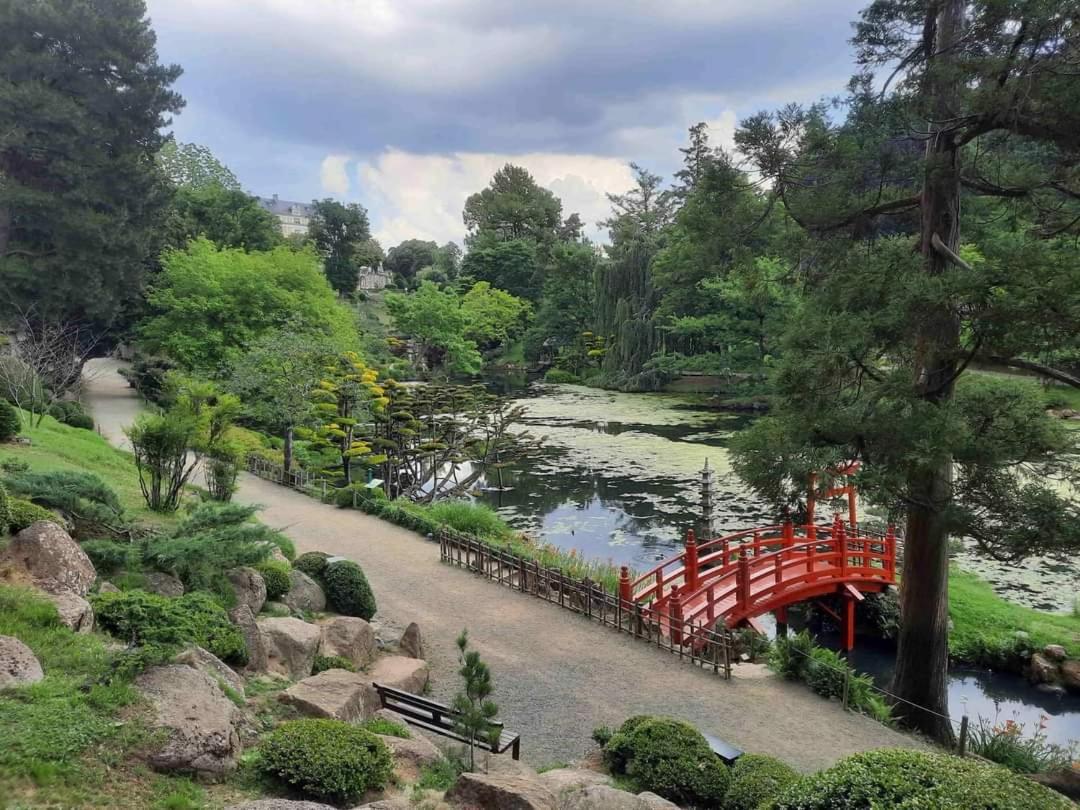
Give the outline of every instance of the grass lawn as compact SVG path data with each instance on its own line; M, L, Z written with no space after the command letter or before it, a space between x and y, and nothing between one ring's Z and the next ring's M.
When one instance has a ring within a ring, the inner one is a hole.
M985 652L1007 647L1018 630L1028 633L1033 647L1039 649L1048 644L1060 644L1065 647L1071 657L1080 657L1080 615L1047 613L1009 602L996 594L988 584L976 575L953 568L949 580L950 615L953 622L953 629L950 635L950 648L954 656L960 659L979 661Z
M95 432L71 427L60 423L47 415L39 426L22 430L21 435L30 439L31 445L13 444L0 445L0 460L11 458L26 462L34 472L73 471L94 473L116 492L126 510L141 521L162 525L173 523L175 518L150 511L146 506L140 490L132 453L116 448Z

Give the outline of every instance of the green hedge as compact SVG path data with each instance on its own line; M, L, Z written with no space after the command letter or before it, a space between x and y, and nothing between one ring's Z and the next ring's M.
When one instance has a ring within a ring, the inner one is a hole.
M321 581L324 572L330 555L323 552L313 551L299 555L293 562L293 568L299 570L317 581Z
M267 600L272 601L277 601L289 591L291 586L290 575L290 566L286 563L279 560L269 560L254 566L263 578L266 586Z
M361 728L340 721L327 719L302 719L284 723L266 737L259 748L258 766L264 773L280 780L314 798L341 804L353 804L367 791L384 787L392 776L393 760L385 744L373 734Z
M834 810L848 808L976 808L980 810L1069 810L1076 806L1059 794L995 765L989 765L948 755L899 749L887 749L859 754L842 760L831 768L797 782L789 788L769 807L773 810Z
M369 584L360 566L348 560L340 560L326 566L322 579L328 603L335 612L348 616L355 616L370 621L376 613L376 602Z
M800 779L800 775L785 763L773 757L756 754L744 754L735 763L731 769L731 783L725 798L724 810L756 810L767 801L775 798Z
M8 531L14 534L39 521L46 521L61 525L62 521L50 510L26 500L18 498L9 498L9 524Z

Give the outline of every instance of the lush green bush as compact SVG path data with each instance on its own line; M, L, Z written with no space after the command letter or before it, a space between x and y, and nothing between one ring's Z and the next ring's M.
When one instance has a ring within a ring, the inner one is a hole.
M255 566L255 568L262 576L266 585L267 597L268 601L277 601L288 592L291 586L290 577L290 568L287 563L277 560L268 560Z
M11 519L10 497L4 485L0 482L0 536L7 534Z
M320 581L327 565L327 561L330 555L323 552L313 551L299 555L293 562L293 568L299 570L317 581Z
M224 608L208 594L200 592L189 593L177 598L164 597L138 590L120 592L96 594L90 597L97 621L100 627L119 639L144 648L142 662L149 663L151 659L163 659L187 645L197 644L228 663L244 664L248 657L243 637L238 629L230 623Z
M1009 720L999 724L981 718L979 723L972 728L970 747L973 753L1000 764L1015 772L1027 774L1067 769L1080 754L1080 743L1067 747L1048 742L1043 722L1036 726L1030 736L1026 735L1024 724Z
M581 384L581 378L571 372L558 368L554 367L547 370L544 377L545 382L555 384Z
M6 442L11 440L17 435L21 427L21 422L18 411L9 403L5 399L0 399L0 442Z
M105 539L84 541L81 545L82 549L90 558L98 574L110 574L123 569L136 571L141 568L143 552L142 544Z
M4 482L11 494L47 508L57 510L67 517L73 526L72 533L77 538L112 534L125 528L126 522L123 507L116 493L97 476L91 473L67 470L46 472L23 471L5 475Z
M493 509L485 505L462 500L445 500L428 506L416 516L426 519L428 525L445 526L462 533L474 535L481 538L504 539L513 534L513 530L506 523ZM429 528L426 524L421 528Z
M983 810L1067 810L1074 806L1068 799L1027 779L1013 774L1003 768L949 755L900 749L886 749L858 754L840 761L831 768L800 780L784 791L771 806L774 810L834 810L845 808L976 808Z
M408 728L404 724L393 721L383 717L373 717L360 724L362 728L376 734L407 739L411 738L411 734Z
M312 671L314 675L330 669L341 669L353 672L357 671L355 666L350 659L340 656L327 656L319 654L315 656Z
M392 776L393 760L385 744L369 731L340 721L327 719L301 719L284 723L266 737L260 746L258 764L260 770L317 799L342 804L353 804L367 791L384 787Z
M334 611L347 616L356 616L369 621L375 614L376 610L375 598L360 566L348 560L342 560L327 565L323 575L323 581L328 602Z
M720 805L727 790L730 777L728 770L714 753L701 733L687 723L669 718L640 716L631 718L610 739L604 749L605 759L614 773L624 775L637 791L650 791L681 805L716 807Z
M731 770L731 782L726 795L724 806L726 810L756 810L766 802L778 796L800 778L799 774L785 763L773 757L755 754L744 754L735 763Z
M55 403L48 409L48 414L61 423L71 427L90 430L94 430L94 422L92 418L78 401L64 401Z
M15 498L9 498L9 524L8 531L14 534L39 521L48 521L61 526L62 522L52 511L26 500Z

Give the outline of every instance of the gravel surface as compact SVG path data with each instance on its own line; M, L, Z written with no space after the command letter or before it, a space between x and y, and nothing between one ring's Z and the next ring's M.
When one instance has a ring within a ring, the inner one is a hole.
M681 718L746 750L777 756L803 771L818 770L854 752L886 746L922 747L919 739L889 729L811 693L805 686L784 682L753 667L735 667L735 678L726 682L653 647L530 596L516 592L440 562L438 546L416 534L357 511L338 509L245 473L236 500L263 505L262 520L289 533L300 552L319 550L352 558L364 568L376 594L384 637L413 620L420 624L433 674L433 693L437 699L450 699L458 685L455 639L463 627L492 670L496 684L495 697L507 726L522 733L522 758L536 766L579 759L592 745L588 735L596 725L616 725L631 714L656 713ZM96 376L88 382L85 397L103 434L116 441L139 408L137 398L115 371L115 361L95 361Z

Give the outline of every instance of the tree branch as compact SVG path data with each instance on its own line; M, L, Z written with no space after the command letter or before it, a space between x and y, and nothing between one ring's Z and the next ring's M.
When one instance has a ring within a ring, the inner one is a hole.
M932 236L931 243L932 247L944 256L951 262L962 269L973 273L973 268L957 254L943 242L936 232Z
M984 362L1030 371L1073 387L1080 388L1080 378L1061 370L1033 361L1012 357L992 355L979 355L977 359Z

